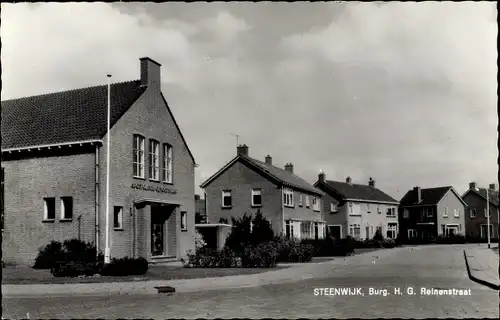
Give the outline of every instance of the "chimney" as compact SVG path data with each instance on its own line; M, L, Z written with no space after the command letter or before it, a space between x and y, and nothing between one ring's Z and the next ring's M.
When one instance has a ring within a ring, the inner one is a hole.
M268 154L265 158L265 163L269 165L272 165L272 157L269 155Z
M159 90L161 89L161 64L153 60L148 57L143 57L145 58L140 58L140 79L141 85L145 85L149 87L149 88L153 88Z
M318 180L321 182L325 182L325 174L321 169L318 175Z
M417 203L420 203L422 199L421 192L421 188L417 186L418 187L414 187L414 191L416 192L417 198Z
M350 176L349 175L346 179L346 183L351 184L352 182L352 180Z
M237 155L248 156L248 146L245 144L241 145L240 144L237 148Z
M369 179L368 185L369 183L369 186L374 188L375 186L375 180L371 179L373 178L371 176Z
M288 163L286 164L285 165L285 171L292 173L293 173L293 165L292 163Z
M496 184L492 183L494 184L490 184L489 186L489 190L497 191L496 190Z
M469 184L469 188L472 190L473 188L475 190L477 187L476 182L470 182Z
M198 200L200 200L200 195L196 194L195 195L195 201Z

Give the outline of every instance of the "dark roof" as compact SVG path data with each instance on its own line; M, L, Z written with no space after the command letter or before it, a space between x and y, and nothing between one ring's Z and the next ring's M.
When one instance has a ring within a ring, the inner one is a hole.
M225 166L211 177L201 184L202 188L206 187L209 183L215 179L238 160L242 161L276 183L280 183L288 187L302 190L308 192L320 195L324 195L322 191L316 188L306 181L292 173L280 168L250 157L239 155L232 160Z
M499 192L497 191L488 189L490 203L491 203L497 206L499 205ZM477 194L485 200L486 200L486 188L478 188L478 190L474 189L470 189L467 191L471 191Z
M1 101L1 121L2 149L16 148L59 143L100 139L107 133L107 85L98 86L9 100ZM111 84L111 127L120 118L141 95L145 90L147 86L141 86L139 80Z
M449 186L444 187L430 188L425 189L421 189L421 202L417 204L417 192L413 189L407 192L400 202L400 206L423 205L436 205L445 195L453 187Z
M398 201L393 198L382 191L374 187L368 185L354 184L349 184L345 182L326 180L325 183L328 187L334 190L334 191L345 199L355 199L371 201L389 202L393 202L398 203Z

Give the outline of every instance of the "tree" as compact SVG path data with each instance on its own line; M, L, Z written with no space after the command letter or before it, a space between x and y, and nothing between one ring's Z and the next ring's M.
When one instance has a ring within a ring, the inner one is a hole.
M258 210L253 220L253 224L251 234L251 240L252 244L257 245L261 243L271 241L274 237L274 232L272 228L271 223L264 217L263 217L262 213Z

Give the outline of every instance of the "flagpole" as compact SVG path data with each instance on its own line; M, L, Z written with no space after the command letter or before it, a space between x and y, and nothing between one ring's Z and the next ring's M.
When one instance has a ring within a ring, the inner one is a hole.
M111 141L110 130L111 102L110 91L111 79L111 75L109 74L107 75L108 79L107 116L107 139L106 160L107 164L106 181L106 215L105 217L106 221L105 226L106 224L105 239L105 259L104 263L106 264L110 263L110 258L109 235L109 209L110 205L109 203L110 181L110 139Z
M487 213L487 228L488 248L491 248L490 235L490 220L489 203L489 191L490 190L486 189L487 203L486 209Z

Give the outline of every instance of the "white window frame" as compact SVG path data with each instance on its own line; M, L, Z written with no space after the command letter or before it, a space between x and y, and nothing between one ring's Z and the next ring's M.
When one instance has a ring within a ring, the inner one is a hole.
M418 237L417 230L415 229L408 229L407 231L408 239L413 239Z
M306 201L306 208L310 208L310 200L309 195L305 195Z
M232 194L231 190L222 190L221 193L221 204L222 208L231 208L232 206ZM231 199L230 204L231 205L225 205L224 202L224 198L225 198L228 197Z
M491 217L491 209L490 212L487 212L487 210L485 207L484 212L484 217L487 218L487 217Z
M403 218L408 219L409 217L409 210L407 209L403 209Z
M393 222L389 222L387 226L386 234L387 236L387 238L394 239L396 239L398 231L398 224ZM387 233L392 232L393 232L392 237L389 237L387 234Z
M286 207L294 207L293 190L285 188L283 190L283 205Z
M149 147L148 151L149 157L148 156L149 164L148 162L149 167L148 172L149 170L149 180L154 181L159 181L160 165L160 152L159 145L160 145L159 141L150 138L149 143Z
M470 209L470 218L476 218L476 209L474 208L472 209Z
M113 226L114 230L123 230L123 207L121 206L114 206L113 209ZM118 216L116 216L117 209L119 209L118 214Z
M423 209L425 214L425 217L430 218L434 217L433 216L432 208L428 207L424 207Z
M445 207L444 210L443 217L446 217L444 218L448 217L448 207Z
M72 220L73 218L73 199L74 198L65 196L60 198L61 214L60 220ZM67 212L71 212L71 217L67 217ZM67 209L68 205L70 210L67 210L68 208ZM67 202L69 199L69 203Z
M285 223L285 237L287 237L289 239L293 239L294 237L294 224L292 220L286 220ZM287 226L288 228L288 235L287 232Z
M298 202L298 206L301 207L303 206L303 194L301 193L300 192Z
M44 213L43 220L46 221L54 221L56 217L56 201L55 197L45 197L47 198L43 198L44 204ZM53 201L53 218L49 218L49 210L48 201Z
M181 211L181 218L180 220L181 224L180 229L181 227L181 231L187 231L187 212L185 211Z
M251 190L251 203L252 207L262 207L262 191L260 188L256 188ZM260 196L260 203L258 204L255 203L255 196L258 196L256 195Z
M349 234L352 238L357 239L361 239L361 228L360 224L349 224ZM356 229L358 232L358 236L356 237L355 233Z
M360 205L356 203L350 202L349 203L349 215L352 216L361 216L360 207Z
M487 232L488 232L487 228L488 227L484 228L484 238L483 235L483 226L488 226L488 224L481 224L480 227L480 235L481 239L486 238L487 240ZM489 226L490 228L490 239L494 238L494 228L492 223L490 222Z
M134 170L133 177L138 178L145 179L145 139L143 136L135 134L133 137L133 172Z
M318 211L316 212L320 211L319 199L317 197L313 197L313 211Z
M337 212L337 204L334 202L330 202L330 212L334 213Z
M378 214L381 214L382 213L382 209L380 205L379 206L378 204L377 209Z
M390 206L387 210L386 216L389 217L396 217L396 215L395 208L391 207Z
M163 144L163 158L162 179L164 183L173 183L173 147L169 144Z
M456 209L454 209L454 217L456 218L460 217L460 209L458 208Z

